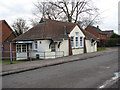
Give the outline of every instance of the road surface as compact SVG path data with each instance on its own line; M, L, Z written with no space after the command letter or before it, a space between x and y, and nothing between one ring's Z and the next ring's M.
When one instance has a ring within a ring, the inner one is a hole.
M117 51L113 51L115 52L105 54L101 56L96 57L78 61L66 63L58 65L46 67L34 70L24 72L10 75L6 76L3 76L3 88L97 88L102 85L105 81L109 79L114 75L113 73L118 71L118 53Z

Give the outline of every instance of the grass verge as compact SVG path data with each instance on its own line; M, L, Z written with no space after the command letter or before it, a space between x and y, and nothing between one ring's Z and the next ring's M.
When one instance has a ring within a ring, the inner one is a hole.
M10 64L12 62L9 60L0 60L0 63L5 64ZM18 63L27 62L27 60L16 61L16 60L12 63L14 64Z
M106 48L97 48L97 51L101 51L108 50Z

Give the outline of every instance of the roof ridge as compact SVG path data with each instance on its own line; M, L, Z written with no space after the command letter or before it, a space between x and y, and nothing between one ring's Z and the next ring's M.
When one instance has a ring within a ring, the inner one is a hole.
M76 24L78 23L69 22L65 21L61 21L57 20L47 19L45 18L44 20L54 21L56 22L67 23Z

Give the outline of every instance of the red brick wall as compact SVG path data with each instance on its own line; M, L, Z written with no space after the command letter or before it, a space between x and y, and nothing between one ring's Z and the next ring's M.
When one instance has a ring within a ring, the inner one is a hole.
M2 57L10 57L10 42L16 37L13 32L12 30L5 20L1 20L3 21L0 21L0 25L1 23L0 28L0 35L2 36L2 40L0 42L1 42L0 45L0 51L1 49L2 43L4 47L4 51L2 53ZM12 44L12 49L16 51L16 47ZM1 57L1 56L0 55L0 57Z
M3 43L4 47L4 49L2 53L3 60L4 59L8 59L6 60L10 59L10 43ZM16 45L15 44L11 44L12 54L12 56L16 57ZM4 57L8 57L9 58L4 58Z
M106 35L104 34L99 34L99 39L106 39Z

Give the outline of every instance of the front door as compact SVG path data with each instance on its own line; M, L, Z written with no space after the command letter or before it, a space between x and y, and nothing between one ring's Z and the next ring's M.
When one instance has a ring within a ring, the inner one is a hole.
M23 60L28 59L27 54L27 44L17 44L16 47L16 60Z

